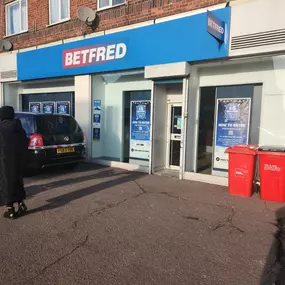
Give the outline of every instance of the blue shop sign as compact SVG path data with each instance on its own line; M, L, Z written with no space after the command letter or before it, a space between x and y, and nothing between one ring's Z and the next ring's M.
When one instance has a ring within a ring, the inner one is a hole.
M190 62L211 59L223 58L228 56L228 40L221 44L212 35L208 33L207 20L208 22L208 12L143 27L120 32L64 44L23 52L17 53L17 71L19 80L26 80L79 75L100 72L114 71L141 68L150 65L162 64L186 61ZM230 7L216 10L211 13L228 27L230 16Z
M209 33L219 41L222 42L224 42L226 29L226 25L225 22L220 19L211 12L209 10L207 13L207 27L208 33Z

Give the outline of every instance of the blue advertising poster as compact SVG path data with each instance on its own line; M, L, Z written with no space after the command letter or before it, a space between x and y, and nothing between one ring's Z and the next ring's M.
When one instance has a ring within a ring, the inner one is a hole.
M93 103L93 111L95 111L100 112L101 110L101 100L94 100Z
M41 111L41 103L37 102L31 102L29 105L30 112L33 113L40 113Z
M130 138L130 157L133 158L147 160L149 159L150 143L150 112L151 110L150 105L150 101L131 101L131 115Z
M93 141L97 141L100 140L100 129L98 128L93 128Z
M93 114L93 127L98 128L100 128L100 123L101 115L99 114Z
M70 102L66 102L68 101L64 102L58 102L57 105L57 114L64 114L69 115L70 113Z
M251 98L239 98L237 99L217 99L216 123L215 142L214 168L218 169L227 170L228 168L228 156L225 152L226 148L231 146L248 143L249 135L250 118L251 102Z
M55 107L54 109L55 103L53 102L44 102L43 105L43 113L46 114L53 114L54 112Z

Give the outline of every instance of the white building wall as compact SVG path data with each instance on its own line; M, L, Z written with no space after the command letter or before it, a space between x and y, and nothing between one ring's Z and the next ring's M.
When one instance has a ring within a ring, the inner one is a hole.
M244 0L242 1L231 1L231 26L230 30L231 38L231 42L229 54L231 56L239 56L281 51L285 51L285 19L284 15L285 7L285 0Z
M199 69L200 81L200 87L209 86L222 86L259 83L263 83L262 92L262 104L261 111L260 134L260 139L259 143L262 145L276 145L285 146L285 126L284 122L285 106L285 56L275 56L277 57L258 59L249 61L229 62L214 67L204 67Z
M76 76L75 79L75 118L81 127L86 136L87 152L87 159L91 159L91 145L92 141L91 132L91 116L92 105L91 107L92 102L91 81L91 75L84 75L82 76Z
M12 82L17 80L16 65L16 53L4 53L0 54L0 106L2 106L4 102L4 82Z

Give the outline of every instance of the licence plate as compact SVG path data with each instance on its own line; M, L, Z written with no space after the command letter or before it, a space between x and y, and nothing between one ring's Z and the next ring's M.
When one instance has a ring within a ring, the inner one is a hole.
M57 150L57 154L70 153L71 153L75 152L75 148L74 147L70 147L68 148L58 148Z

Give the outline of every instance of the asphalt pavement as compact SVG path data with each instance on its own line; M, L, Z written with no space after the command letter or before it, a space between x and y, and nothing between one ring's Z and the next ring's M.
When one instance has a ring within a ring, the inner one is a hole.
M282 278L282 240L283 236L281 219L276 219L285 216L284 205L261 201L257 195L249 199L231 196L226 192L228 188L188 181L180 181L173 178L154 176L88 164L84 164L74 171L55 169L33 177L26 178L25 184L28 195L27 204L29 211L25 216L13 221L0 218L0 233L0 285L25 284L29 285L42 284L68 285L79 284L120 285L181 284L202 285L241 285L256 284L261 285L282 284L275 280Z

